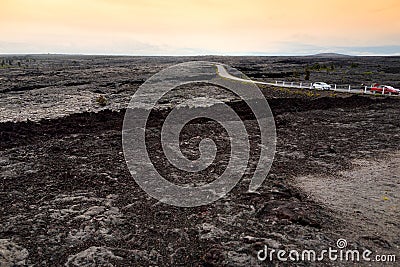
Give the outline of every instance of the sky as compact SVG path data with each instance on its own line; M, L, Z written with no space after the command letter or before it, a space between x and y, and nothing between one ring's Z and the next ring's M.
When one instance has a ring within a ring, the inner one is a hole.
M302 55L334 52L355 55L400 55L400 0L229 0L0 0L0 54L22 54L45 53L82 54L139 55Z

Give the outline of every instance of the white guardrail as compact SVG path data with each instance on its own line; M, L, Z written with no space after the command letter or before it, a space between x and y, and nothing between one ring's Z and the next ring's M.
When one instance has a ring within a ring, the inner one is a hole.
M216 65L218 75L222 77L234 80L245 82L251 82L257 84L267 85L271 86L288 88L301 89L320 90L324 89L317 89L313 87L313 83L301 82L297 82L275 81L274 83L257 81L236 77L232 75L226 70L224 66L220 65ZM383 88L383 92L370 91L371 87L367 86L362 86L364 87L358 86L346 85L330 84L331 88L329 91L348 93L361 94L380 95L389 96L400 97L400 95L388 94Z
M400 95L398 94L386 93L384 88L382 92L372 91L369 90L373 87L369 86L357 86L347 85L329 84L331 87L330 91L334 91L346 93L367 94L375 95L380 94L378 95L392 96L399 97ZM257 81L253 81L253 82L258 83L265 84L278 87L292 88L299 89L322 90L324 89L317 89L313 87L313 83L294 82L276 81L274 82L276 83L265 83Z

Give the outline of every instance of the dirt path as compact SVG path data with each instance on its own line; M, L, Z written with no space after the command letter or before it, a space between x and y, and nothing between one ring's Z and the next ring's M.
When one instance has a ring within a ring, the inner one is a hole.
M298 178L298 186L303 190L309 194L311 198L338 212L343 215L343 220L347 222L347 226L353 234L352 238L359 239L363 239L368 242L378 244L389 251L399 251L400 241L400 152L396 152L380 157L375 161L359 160L353 161L354 169L341 172L336 176L330 176L324 177L311 175Z

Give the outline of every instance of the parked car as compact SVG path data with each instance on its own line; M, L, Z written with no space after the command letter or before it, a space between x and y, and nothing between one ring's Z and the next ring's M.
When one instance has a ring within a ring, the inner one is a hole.
M313 84L313 88L315 89L326 90L330 90L331 88L331 86L324 82L316 82L314 83Z
M383 94L381 93L392 95L392 94L397 95L399 95L400 93L400 89L397 89L391 86L377 84L373 84L370 89L370 91L374 93L378 93Z

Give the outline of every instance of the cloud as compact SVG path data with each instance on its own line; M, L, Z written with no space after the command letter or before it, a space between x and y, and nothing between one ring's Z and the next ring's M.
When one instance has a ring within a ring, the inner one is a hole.
M229 54L309 54L327 51L339 51L352 54L393 54L398 53L396 45L400 43L398 12L400 5L398 0L356 0L352 1L342 0L309 0L305 1L291 0L272 1L254 0L250 1L230 0L168 0L84 0L0 0L0 43L2 42L0 53L26 53L45 52L60 53L162 55Z
M167 45L158 45L132 40L127 41L112 41L104 43L89 44L73 42L64 42L43 44L39 42L5 42L0 41L0 54L44 54L48 53L65 54L89 54L94 55L98 54L103 55L168 55L172 56L191 55L204 55L217 54L217 52L211 50L186 47L175 47Z

